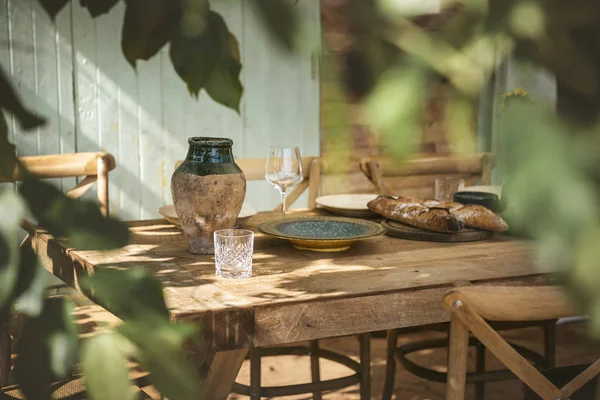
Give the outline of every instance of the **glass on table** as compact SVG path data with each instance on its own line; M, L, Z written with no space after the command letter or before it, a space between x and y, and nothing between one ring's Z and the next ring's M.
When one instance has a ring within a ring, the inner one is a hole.
M270 146L265 169L265 179L280 192L281 196L282 208L283 215L285 218L286 206L285 201L287 194L297 186L303 179L302 161L298 147L280 147Z
M450 176L447 176L436 178L435 183L435 200L446 202L452 202L454 193L455 193L464 187L464 180L458 177Z
M214 248L216 271L216 275L221 278L230 278L234 279L243 278L247 278L252 276L252 263L254 239L254 232L242 229L226 229L222 230L218 230L214 232Z

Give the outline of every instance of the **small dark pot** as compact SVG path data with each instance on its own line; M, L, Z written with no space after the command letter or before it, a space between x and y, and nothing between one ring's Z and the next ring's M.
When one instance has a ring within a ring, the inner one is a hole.
M496 194L484 192L467 191L465 192L458 192L454 193L453 198L454 201L464 204L475 204L483 206L495 212L500 212L501 208L498 196Z
M175 170L171 180L172 195L177 215L183 229L188 245L188 250L195 254L214 254L213 232L217 230L233 228L245 198L246 182L244 175L241 170L234 162L232 151L233 140L224 138L193 137L188 139L189 149L186 157L182 164Z

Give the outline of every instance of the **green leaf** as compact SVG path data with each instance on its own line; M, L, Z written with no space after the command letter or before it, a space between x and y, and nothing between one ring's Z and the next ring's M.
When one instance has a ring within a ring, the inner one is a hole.
M298 27L298 18L292 4L286 0L252 0L252 4L263 21L271 36L275 38L278 43L288 50L293 49L296 31Z
M204 87L208 95L216 102L236 110L239 114L239 110L243 88L239 78L241 69L241 63L232 56L227 55L221 62L219 67L215 68L208 78Z
M21 246L21 252L20 267L15 296L15 309L17 313L24 314L33 317L38 316L41 312L43 305L49 273L40 265L37 257L30 246Z
M190 39L195 38L202 34L202 33L206 27L206 15L209 10L208 0L182 0L183 5L182 18L180 22L180 31L183 36Z
M0 298L0 310L5 310L8 306L14 294L18 279L19 273L19 267L20 253L17 230L25 211L25 205L20 197L13 190L5 189L0 192Z
M64 6L70 2L70 0L37 0L39 3L49 15L53 20L56 16Z
M3 69L0 66L0 107L12 114L16 117L23 129L30 130L34 128L45 124L45 120L37 115L29 111L24 107L16 93Z
M126 354L124 354L119 344L119 339L116 333L110 332L101 333L87 340L82 347L82 364L83 372L86 378L86 384L87 392L91 400L111 400L116 399L131 400L135 398L133 387L128 375L129 371L126 364Z
M181 10L179 1L165 0L126 0L126 9L123 24L121 46L124 54L128 62L135 68L138 59L147 60L157 54L159 50L171 40L177 28L177 25L181 17Z
M47 229L55 236L67 236L70 246L84 250L88 249L105 250L123 247L128 243L129 235L128 227L123 223L115 219L106 219L101 213L96 203L92 201L77 200L66 196L55 187L48 183L33 179L27 179L20 184L19 190L27 201L30 209L41 225Z
M136 356L151 374L150 378L154 385L165 397L184 400L198 398L200 385L196 373L189 363L184 348L184 342L198 330L190 325L179 325L171 324L160 283L149 272L139 269L116 270L112 269L100 269L83 281L82 286L97 302L122 319L124 323L117 330L137 347Z
M196 333L196 329L189 325L173 325L163 318L154 318L148 313L145 318L141 318L134 322L127 322L118 327L119 331L139 348L137 356L143 365L150 373L150 379L152 383L164 397L181 400L187 400L198 399L200 394L200 382L196 372L189 362L187 355L184 349L184 344L187 338Z
M420 138L420 125L423 103L425 96L426 74L421 65L402 65L392 67L381 76L375 88L367 99L365 112L369 124L377 132L382 134L386 142L388 151L394 156L401 160L413 153Z
M150 311L168 320L169 314L164 299L162 287L153 275L141 269L132 268L125 270L103 269L97 270L94 274L87 277L82 283L83 287L102 305L115 315L124 320L137 319L145 312Z
M96 17L102 14L108 13L120 0L80 0L81 6L86 7L92 17Z
M17 351L18 355L15 367L17 380L27 399L50 399L50 383L55 380L63 379L70 376L77 360L78 346L78 335L77 328L73 319L73 305L70 300L63 298L52 298L46 300L42 312L39 317L27 320L24 325L22 334L17 344Z
M239 56L239 47L235 39L228 29L222 17L213 11L208 11L206 18L206 27L200 36L192 39L188 38L179 33L173 38L170 47L170 56L174 67L179 76L185 81L191 94L197 96L202 88L206 89L208 94L217 102L238 111L243 90L239 77L241 66L238 60Z

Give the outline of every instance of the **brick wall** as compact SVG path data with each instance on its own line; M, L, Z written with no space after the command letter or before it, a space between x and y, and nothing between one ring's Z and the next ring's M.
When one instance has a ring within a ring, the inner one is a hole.
M323 156L327 165L323 182L323 194L359 192L374 192L374 187L364 176L359 168L359 161L365 157L385 155L385 147L374 132L364 123L360 101L347 94L341 86L340 77L344 77L345 56L351 50L354 39L344 15L344 2L336 0L321 0L324 54L321 65L321 112L322 128L321 145ZM420 136L420 149L422 153L440 153L448 151L446 116L448 100L454 95L452 87L441 79L437 79L430 82L428 99L424 105ZM453 16L454 10L444 11L444 13L420 17L414 21L429 30L437 30ZM340 137L346 138L342 143Z

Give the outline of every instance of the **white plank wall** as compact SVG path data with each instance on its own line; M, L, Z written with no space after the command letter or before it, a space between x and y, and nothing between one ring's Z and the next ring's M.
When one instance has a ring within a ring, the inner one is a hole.
M185 86L173 69L166 49L150 61L138 63L137 71L127 64L120 50L120 36L124 7L122 2L110 13L93 20L76 0L62 11L53 24L34 0L0 0L0 54L2 66L13 77L22 98L29 106L48 118L49 124L36 132L24 133L10 120L19 155L48 154L104 150L116 156L118 167L110 176L111 211L125 219L154 218L160 206L171 203L170 180L175 161L182 159L187 152L187 138L191 136L228 137L234 139L234 153L237 158L265 157L269 145L298 145L304 155L319 155L319 86L318 67L312 53L287 54L276 46L247 2L238 0L213 0L212 7L223 15L232 31L239 40L243 66L242 74L245 90L239 114L216 104L203 92L198 101L190 97ZM257 209L272 209L279 201L278 193L265 182L250 182L246 200ZM310 27L320 29L320 0L306 0L295 4ZM74 185L75 180L56 181L65 191ZM302 199L296 206L306 206L306 200Z

